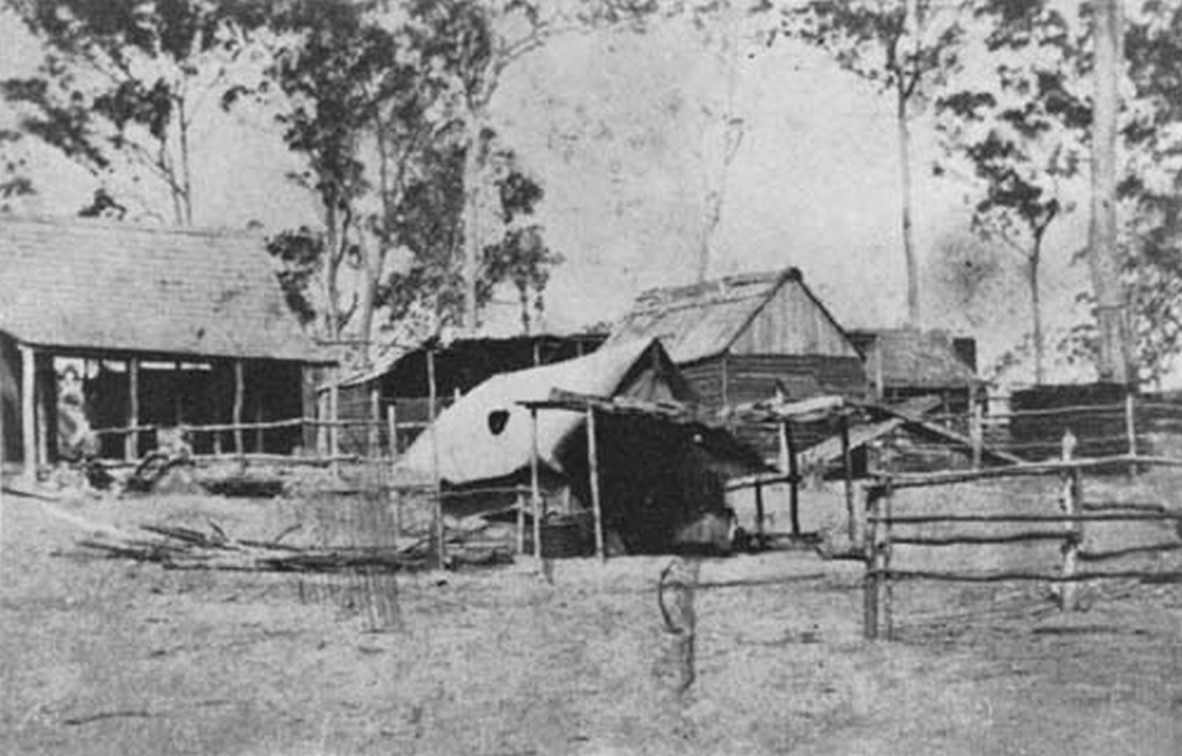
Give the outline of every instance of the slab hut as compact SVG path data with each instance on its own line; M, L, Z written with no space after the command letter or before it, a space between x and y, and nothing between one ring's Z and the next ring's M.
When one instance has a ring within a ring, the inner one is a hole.
M434 471L447 490L446 507L454 516L492 510L514 501L511 492L498 501L497 489L531 488L536 480L542 518L567 517L583 524L584 544L590 544L593 498L601 500L603 528L609 542L629 552L661 551L669 547L687 521L704 512L722 512L725 505L721 480L724 475L762 470L756 453L722 429L690 422L673 422L643 411L613 412L575 401L587 411L525 406L545 402L557 395L640 402L648 406L695 401L696 395L657 341L652 340L604 348L583 358L495 376L468 393L438 416L433 433L422 434L399 461L395 474L401 482L430 480ZM588 438L589 418L594 412L594 438Z
M850 331L850 337L866 358L866 370L877 398L889 404L896 404L923 396L939 397L935 411L965 415L969 413L974 396L985 384L976 374L976 344L972 338L953 338L943 331L924 331L908 328L893 329L855 329Z
M261 238L253 234L141 226L103 221L1 218L0 225L0 383L6 460L20 460L26 474L59 458L83 453L69 442L82 422L95 429L145 428L139 432L99 433L97 446L86 451L105 457L138 457L155 447L157 428L292 419L313 415L316 372L334 360L307 340L287 305ZM288 453L304 442L299 426L257 432L204 433L190 439L197 452L254 450Z
M772 399L800 400L826 395L865 399L869 386L860 353L823 303L811 292L798 268L788 268L780 271L733 276L689 286L655 289L641 294L634 306L613 331L607 345L658 338L707 407L724 408ZM777 428L740 430L741 434L770 460L781 455ZM795 439L801 447L823 438L823 432L812 432Z

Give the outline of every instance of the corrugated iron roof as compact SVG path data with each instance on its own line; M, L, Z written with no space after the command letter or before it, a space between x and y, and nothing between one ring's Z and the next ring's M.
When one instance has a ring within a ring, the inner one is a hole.
M80 219L32 219L0 218L0 329L27 343L49 347L111 351L132 351L208 357L264 358L329 363L336 360L305 337L286 303L260 236L244 233L157 227Z
M549 400L552 389L605 397L615 396L635 382L635 372L659 366L660 376L673 391L673 399L692 400L693 394L657 341L601 349L589 355L549 365L493 376L439 414L434 429L422 432L396 465L396 474L404 481L430 479L436 458L440 479L456 485L505 477L529 466L532 454L530 412L518 402ZM559 454L565 440L584 423L581 413L554 410L537 413L539 463L561 473ZM509 419L496 434L489 427L489 413L503 410ZM438 453L433 450L432 438L437 439Z
M801 272L794 267L779 271L738 275L687 286L659 288L646 291L639 296L632 310L614 330L608 345L622 343L636 339L659 338L676 364L685 364L717 355L727 350L762 308L787 280L802 281Z

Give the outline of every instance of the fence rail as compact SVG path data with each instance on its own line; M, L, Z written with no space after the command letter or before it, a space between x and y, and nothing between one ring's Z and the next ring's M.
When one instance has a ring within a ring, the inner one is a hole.
M862 545L864 564L864 636L876 640L882 628L890 639L894 631L894 586L898 581L915 580L973 583L1036 581L1058 586L1061 609L1068 611L1075 609L1077 585L1091 581L1126 578L1165 582L1182 582L1182 571L1137 569L1103 571L1079 569L1080 562L1095 562L1137 554L1182 550L1182 542L1140 545L1104 552L1084 551L1084 526L1089 523L1158 522L1182 525L1182 511L1169 511L1157 505L1086 504L1083 500L1083 474L1121 465L1136 467L1182 467L1182 460L1147 455L1127 454L1101 458L1074 458L1075 439L1068 433L1062 443L1060 460L970 471L953 471L922 474L880 474L869 491L869 501L864 513L866 538ZM1059 477L1061 484L1058 514L1021 512L1003 513L895 514L894 495L900 490L939 487L967 483L1025 477ZM1030 543L1040 541L1062 541L1062 563L1058 572L1011 570L986 572L898 569L892 566L895 545L936 548L970 545L997 545ZM952 525L1014 525L1039 526L1019 532L926 535L909 529L929 524Z

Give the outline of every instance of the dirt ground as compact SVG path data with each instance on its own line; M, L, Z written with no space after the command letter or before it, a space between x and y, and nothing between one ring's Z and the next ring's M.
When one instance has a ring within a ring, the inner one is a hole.
M160 565L79 556L73 542L92 524L184 524L205 529L211 518L235 537L272 537L308 512L296 502L186 497L46 502L5 494L0 559L0 752L18 754L843 754L1182 754L1182 585L1113 580L1085 588L1082 612L1059 613L1044 583L975 586L929 582L901 584L895 595L896 640L868 642L861 639L861 565L798 550L701 560L696 596L695 679L686 694L674 693L673 637L664 629L655 586L668 557L554 561L544 570L532 564L459 573L406 574L396 580L400 627L371 633L366 615L351 604L343 578L161 569ZM902 564L979 567L1054 564L1056 546L1011 549L932 549L898 556ZM917 511L967 503L1041 511L1053 505L1053 491L990 485L898 502ZM1169 503L1177 481L1149 479L1131 485L1122 478L1107 484L1102 494ZM1159 526L1154 532L1105 531L1096 537L1116 545L1141 538L1177 539ZM1177 570L1179 561L1168 554L1145 561Z

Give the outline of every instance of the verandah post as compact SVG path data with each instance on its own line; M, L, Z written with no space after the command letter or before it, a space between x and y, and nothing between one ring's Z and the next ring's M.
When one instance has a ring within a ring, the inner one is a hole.
M534 554L536 558L542 559L541 499L539 473L538 446L538 429L537 408L530 406L531 422L531 464L530 468L531 482L531 505L533 521Z
M437 423L437 390L434 348L427 348L427 363L429 399L428 418L428 430L432 453L432 473L434 500L433 515L433 530L436 541L436 553L439 569L445 566L445 527L443 517L443 497L439 458Z
M586 409L586 419L589 465L590 487L594 520L596 555L601 561L605 559L604 539L599 479L598 452L597 454L595 408L589 403Z
M36 391L35 350L22 344L19 347L22 368L21 399L21 420L23 475L28 481L36 480L37 460Z
M128 426L130 430L125 437L125 460L131 461L139 458L139 431L134 429L139 426L139 359L132 358L127 361L129 399L128 404Z

